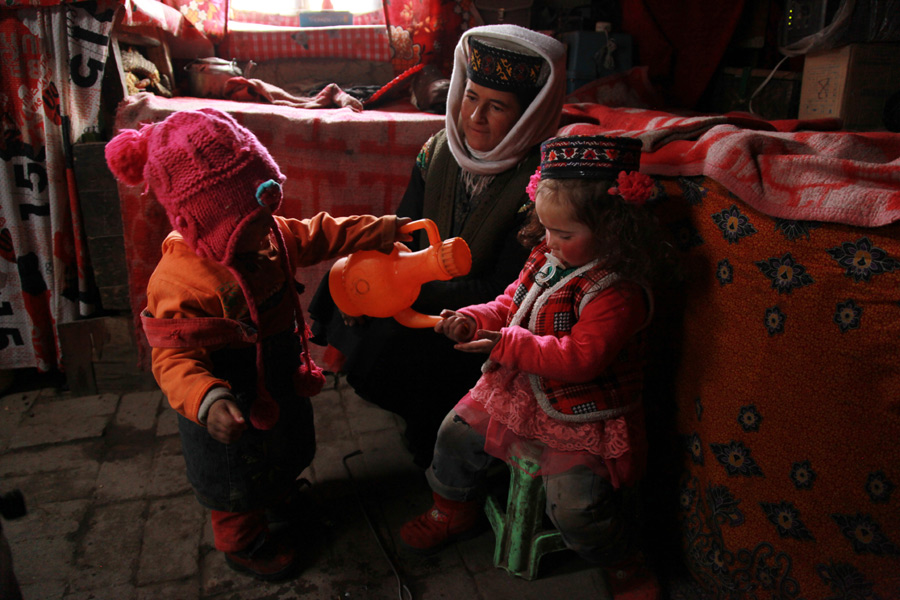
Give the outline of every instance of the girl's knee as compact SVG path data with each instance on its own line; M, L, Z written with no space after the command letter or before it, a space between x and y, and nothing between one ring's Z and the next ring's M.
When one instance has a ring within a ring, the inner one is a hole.
M609 482L600 477L577 473L572 476L549 477L545 479L547 495L547 513L553 523L560 532L567 546L587 559L602 564L615 559L627 544L626 525L620 511L616 494Z
M471 428L468 423L453 411L450 411L442 422L437 434L436 450L453 451L466 453L483 451L484 437Z

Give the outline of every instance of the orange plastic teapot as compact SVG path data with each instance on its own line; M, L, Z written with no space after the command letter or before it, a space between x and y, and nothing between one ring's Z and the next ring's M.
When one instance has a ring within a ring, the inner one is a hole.
M427 218L402 225L401 231L406 233L425 228L431 247L414 252L400 242L396 242L391 253L387 254L375 250L355 252L335 262L329 273L329 287L336 306L344 313L351 316L393 317L402 325L412 328L433 327L441 318L422 314L410 308L418 296L423 283L435 280L448 280L470 272L472 262L470 249L463 238L456 237L441 241L436 224Z

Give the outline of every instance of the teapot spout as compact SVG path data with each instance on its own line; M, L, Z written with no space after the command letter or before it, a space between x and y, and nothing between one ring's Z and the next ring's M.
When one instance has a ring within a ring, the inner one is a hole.
M406 308L395 314L394 319L400 324L410 328L431 328L442 319L438 316L432 316L423 314L416 311L411 308Z

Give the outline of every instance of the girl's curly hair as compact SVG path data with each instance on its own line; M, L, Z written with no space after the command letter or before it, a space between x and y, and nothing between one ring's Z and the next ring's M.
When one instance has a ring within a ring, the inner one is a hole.
M570 207L573 212L573 218L589 227L593 234L597 254L605 269L632 280L649 285L670 279L677 274L671 245L664 241L658 221L650 206L641 206L625 201L621 196L608 194L607 190L612 185L611 181L583 179L545 179L540 181L535 196ZM533 203L529 203L529 212L524 225L518 234L519 241L526 247L533 248L542 241L546 232L538 219Z

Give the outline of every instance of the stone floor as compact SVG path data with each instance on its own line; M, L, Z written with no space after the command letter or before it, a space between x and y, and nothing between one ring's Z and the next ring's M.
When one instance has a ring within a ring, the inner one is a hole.
M494 537L491 531L424 559L399 550L397 532L402 522L430 506L430 491L403 444L398 418L358 398L352 389L331 377L325 391L315 398L318 447L316 459L303 476L313 484L305 490L310 512L301 527L291 532L303 555L303 569L295 580L274 584L262 583L231 571L213 547L207 512L196 502L186 481L174 414L150 379L124 392L77 397L52 385L6 394L0 401L0 493L20 489L27 500L27 516L2 522L25 600L193 600L249 600L301 598L315 600L404 600L603 599L609 597L601 574L567 550L544 557L539 579L528 582L492 565Z

